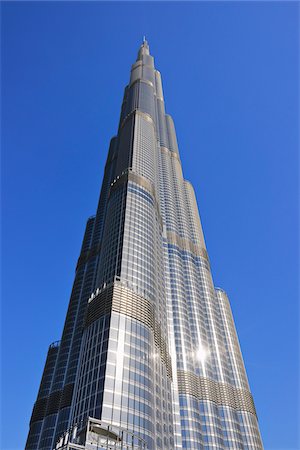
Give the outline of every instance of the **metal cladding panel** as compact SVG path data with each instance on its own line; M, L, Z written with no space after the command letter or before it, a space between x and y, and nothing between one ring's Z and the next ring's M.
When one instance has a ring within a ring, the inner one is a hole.
M49 346L46 360L42 378L38 394L37 399L34 405L30 421L30 428L26 444L25 446L26 450L33 450L38 448L39 437L44 419L47 413L47 408L49 397L51 390L52 382L56 364L59 348L59 342L55 342Z
M139 110L148 114L152 117L153 120L155 120L155 111L154 94L154 90L152 85L142 80L140 80L139 89L139 97L138 108Z
M103 235L99 265L98 264L97 273L96 286L100 287L111 282L114 278L120 274L122 257L123 235L125 214L127 195L126 185L120 185L120 189L111 189L107 209L105 225Z
M139 97L140 83L138 78L134 83L132 83L128 89L126 98L126 102L124 105L124 111L121 115L120 126L121 127L123 123L126 119L129 114L130 114L138 108Z
M142 78L142 66L140 62L138 65L134 64L131 71L130 84L131 84L135 82L138 79Z
M153 87L155 84L155 76L153 66L145 65L143 67L142 78L145 80L149 81L152 85Z
M90 247L91 252L95 251L98 252L100 248L105 218L110 187L111 183L115 176L115 170L117 155L117 148L118 142L117 137L113 137L110 142L110 145L107 159L105 168L103 181L100 195L96 214L95 219L94 227L91 238Z
M38 421L43 420L43 419L45 416L47 405L48 397L44 397L46 398L41 398L39 399L35 402L31 418L30 422L31 424Z
M206 249L206 246L203 232L199 214L198 212L197 203L193 187L192 187L191 183L185 180L184 183L185 205L186 205L187 213L190 223L190 228L191 232L190 232L193 241L198 243L201 247Z
M166 115L166 122L167 130L169 145L169 149L179 154L178 149L177 139L175 129L173 120L171 116L170 115Z
M131 166L132 154L134 134L135 120L135 114L133 114L127 117L120 130L119 135L117 151L116 162L116 169L115 173L117 177L126 169Z
M136 116L133 149L132 166L132 170L136 173L148 179L154 186L158 184L157 176L157 146L154 122L147 115L137 114Z
M242 389L249 390L249 385L241 351L235 326L232 314L228 297L224 290L216 288L216 301L219 305L221 320L223 331L223 342L228 349L228 357L234 385Z
M159 133L160 145L164 147L169 148L169 143L167 131L165 115L164 110L164 105L162 101L158 99L157 103L157 107L158 127Z
M161 77L160 72L156 70L155 73L155 77L156 95L157 99L163 101L163 90Z
M154 58L150 55L145 55L143 58L143 60L144 64L149 66L153 68L154 68Z
M44 370L38 395L38 399L43 398L48 396L50 391L54 372L58 354L59 350L59 341L54 343L49 346L48 352L45 364Z

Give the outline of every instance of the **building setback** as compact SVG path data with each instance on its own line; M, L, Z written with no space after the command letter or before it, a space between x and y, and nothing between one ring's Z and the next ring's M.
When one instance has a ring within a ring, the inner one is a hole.
M160 73L155 68L148 44L145 40L139 50L137 61L132 65L130 81L125 90L117 136L111 139L96 216L88 219L61 341L50 345L37 398L32 412L26 450L49 450L80 441L75 432L90 417L99 420L88 427L97 432L111 424L122 431L122 438L114 431L98 442L98 448L192 449L196 450L221 449L263 450L256 413L245 370L228 298L224 291L214 286L193 187L183 176L173 120L165 111Z

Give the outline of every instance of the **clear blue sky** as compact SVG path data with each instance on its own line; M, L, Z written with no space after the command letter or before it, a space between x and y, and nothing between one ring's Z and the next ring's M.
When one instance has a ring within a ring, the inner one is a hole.
M85 225L86 218L95 212L110 137L116 133L123 91L143 35L147 37L158 68L162 73L167 111L174 117L185 176L195 186L215 283L226 290L230 298L252 391L255 399L263 440L267 450L298 449L299 351L298 270L298 112L299 4L286 2L194 3L71 3L43 2L21 3L2 3L2 154L3 188L2 214L3 234L2 250L3 260L2 355L3 387L2 450L23 448L48 346L51 342L60 338Z

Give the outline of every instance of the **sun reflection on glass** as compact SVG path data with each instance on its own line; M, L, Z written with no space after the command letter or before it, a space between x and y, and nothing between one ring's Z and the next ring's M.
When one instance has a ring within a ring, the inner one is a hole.
M194 353L196 359L202 363L204 363L207 359L210 353L208 349L201 344L199 346Z

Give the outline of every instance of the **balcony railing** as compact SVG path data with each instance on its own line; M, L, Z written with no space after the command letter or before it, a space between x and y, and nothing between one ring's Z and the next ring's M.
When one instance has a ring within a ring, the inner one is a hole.
M131 432L126 429L89 417L85 422L75 425L65 432L58 441L54 450L147 450L147 444L142 438Z

